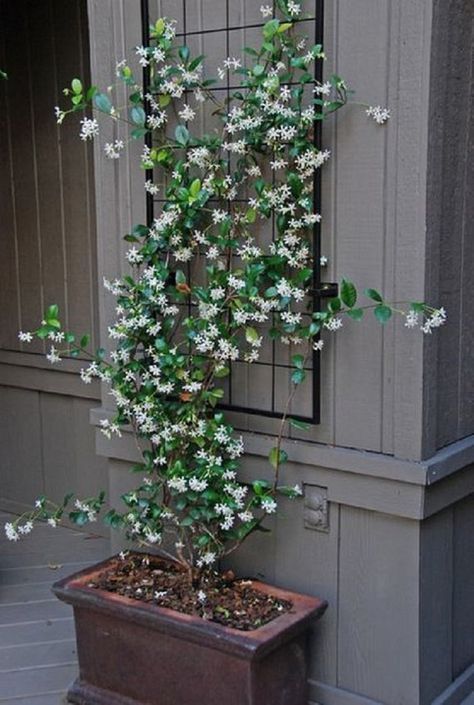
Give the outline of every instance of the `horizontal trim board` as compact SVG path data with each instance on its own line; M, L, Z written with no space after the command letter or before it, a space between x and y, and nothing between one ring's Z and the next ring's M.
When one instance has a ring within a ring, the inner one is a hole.
M430 484L426 464L398 461L391 456L339 448L317 446L299 441L289 441L283 444L289 458L288 475L295 471L291 464L299 465L297 481L309 485L314 484L326 487L329 501L420 521L467 496L474 491L474 473L469 469L462 469L458 472L444 477L443 481ZM140 458L135 441L130 431L125 430L120 438L108 439L97 429L96 438L96 450L99 455L132 463L138 462ZM245 434L246 459L243 464L243 479L247 474L253 456L258 467L258 475L264 477L272 471L261 459L266 458L275 441L272 437L253 434ZM112 417L112 411L104 409L92 409L90 415L92 425L98 426L100 418ZM460 457L466 458L466 454L462 452Z
M290 461L353 473L394 480L416 485L430 486L474 462L474 435L471 435L442 449L429 459L424 461L415 461L399 459L386 454L334 446L330 446L298 440L284 439L283 446L288 455ZM266 457L274 444L274 437L263 434L244 432L243 437L246 450L249 454ZM108 409L99 408L91 410L90 418L93 425L98 426L101 418L112 418L113 412ZM109 456L120 459L136 461L135 453L133 457L117 455ZM132 432L125 430L124 436Z
M84 384L77 372L59 369L48 369L0 363L0 386L24 389L28 390L75 397L100 402L100 384L96 379L90 384Z

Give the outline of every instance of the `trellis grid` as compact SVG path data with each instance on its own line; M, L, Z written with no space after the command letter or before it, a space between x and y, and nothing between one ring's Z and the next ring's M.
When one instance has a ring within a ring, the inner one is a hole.
M289 362L278 359L276 343L272 340L270 359L254 362L251 366L239 361L231 363L224 401L218 405L222 409L273 418L281 418L283 408L277 398L280 384L286 388L289 384L292 367ZM176 35L186 45L191 37L193 41L204 41L207 35L223 36L222 53L223 57L231 55L231 33L262 28L266 21L231 23L231 7L235 8L239 0L219 0L219 8L225 7L225 22L223 27L194 29L189 21L189 9L207 0L177 0L176 5L181 5L180 12L182 19ZM313 424L318 424L320 420L320 352L314 352L306 369L308 378L304 385L306 413L301 413L293 406L291 417ZM255 405L236 401L235 386L232 379L239 364L253 369L247 384L252 385L252 373L255 377L254 382L265 369L263 384L267 391L266 379L270 387L265 396L265 402ZM333 295L332 286L322 285L320 276L321 232L320 223L316 223L313 230L312 247L314 263L311 294L311 313L320 309L321 299L326 296ZM314 12L294 22L312 24L314 44L323 44L323 22L324 0L310 0ZM150 10L151 0L141 0L142 37L143 45L148 47L150 40ZM153 223L157 205L164 201L146 192L146 211L148 226ZM314 210L319 212L321 201L321 175L319 170L315 172L313 187ZM241 86L228 84L224 87L211 87L207 90L224 92L228 100L231 96L231 91ZM321 145L321 134L322 122L316 120L314 130L314 143L317 148ZM322 81L322 59L315 62L315 80ZM145 68L143 74L144 93L148 92L149 78L148 72ZM251 2L253 7L257 0L241 0L242 7ZM153 180L153 169L146 172L146 179ZM147 145L151 147L151 134L146 137ZM274 232L274 223L272 223L272 239ZM275 2L272 3L275 17ZM308 404L308 395L312 396Z

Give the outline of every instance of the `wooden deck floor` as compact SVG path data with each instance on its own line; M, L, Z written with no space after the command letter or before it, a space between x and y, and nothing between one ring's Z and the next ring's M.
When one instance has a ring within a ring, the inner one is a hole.
M50 591L51 584L58 579L108 555L110 545L106 539L91 536L66 528L52 529L44 525L37 526L32 534L17 544L7 541L2 526L12 517L0 511L0 705L58 705L65 702L63 693L76 674L76 653L72 609L57 600Z

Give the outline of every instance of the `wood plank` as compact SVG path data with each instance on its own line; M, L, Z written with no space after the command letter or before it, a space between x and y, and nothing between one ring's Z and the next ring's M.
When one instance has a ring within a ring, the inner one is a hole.
M453 508L448 508L421 523L420 548L420 701L421 705L428 705L453 681L452 664L452 632L453 604L452 596L454 575L452 555L453 539Z
M44 490L43 478L42 453L40 427L39 400L38 393L32 391L16 389L11 389L3 387L0 391L2 400L2 408L9 411L0 415L0 465L2 469L2 496L10 500L27 502L32 503Z
M17 670L2 674L2 678L0 682L0 698L6 698L23 697L37 694L48 690L54 692L65 690L77 674L77 667L75 663L48 667Z
M339 570L338 632L338 686L379 702L412 704L418 702L419 688L418 631L418 583L419 539L417 522L353 508L341 506Z
M41 400L42 427L45 471L45 493L58 501L72 490L78 497L92 496L108 487L106 460L97 456L95 450L95 436L94 429L89 422L89 416L92 405L89 401L58 395L42 395Z
M329 532L325 532L304 528L304 499L295 501L284 499L279 499L280 511L276 521L275 572L275 583L303 593L318 596L329 601L329 607L322 619L315 624L311 634L311 660L309 668L309 677L334 685L337 681L337 613L338 573L339 507L337 503L330 503ZM298 471L289 472L285 470L284 483L291 485L301 482Z
M48 642L40 644L29 644L0 648L0 673L10 670L17 670L21 668L30 668L48 665L69 664L77 660L76 643L74 638L70 639Z
M59 691L52 691L38 695L30 695L25 698L21 696L18 698L8 698L9 705L67 705L64 690ZM5 702L2 698L0 702Z
M345 114L339 122L334 154L337 176L337 209L335 227L337 234L336 277L345 276L359 284L367 284L377 289L383 288L385 209L384 184L386 132L374 130L374 126L361 111L352 110ZM382 331L375 321L369 319L361 326L348 324L330 343L336 347L335 409L335 441L337 445L381 451L382 387ZM390 26L388 1L354 3L349 0L340 0L338 14L338 41L334 59L340 72L350 85L357 84L357 89L369 102L385 93L387 81L386 50ZM348 350L350 350L350 364L346 364ZM367 41L372 49L367 52ZM362 24L364 41L361 41Z
M62 564L54 564L54 568L46 563L25 567L0 568L0 584L3 586L30 585L48 581L52 582L85 568L90 565L90 561L63 562ZM22 561L17 561L20 565Z
M5 39L10 74L15 76L15 81L6 81L11 115L15 117L15 136L12 140L12 153L14 200L17 226L16 230L21 304L21 326L25 331L36 328L42 316L43 309L41 268L42 264L40 236L38 216L37 167L33 130L34 122L31 100L31 54L29 50L26 26L26 4L22 3L4 3L5 23L6 28ZM28 348L34 351L41 351L44 345L36 340ZM24 53L17 50L19 45L26 47ZM25 110L25 94L28 98Z
M54 116L53 107L58 104L58 93L56 84L53 28L52 19L52 9L50 0L39 3L30 1L26 3L27 9L26 23L31 63L31 100L34 119L33 129L37 166L38 192L38 222L41 242L42 264L42 288L45 307L54 303L59 305L61 317L66 313L66 285L64 227L64 215L61 198L62 186L61 182L59 129ZM38 33L38 27L43 27L42 31Z
M25 624L39 621L43 619L55 619L68 616L72 614L72 607L52 597L50 599L25 603L4 605L0 603L0 626L9 626L13 628L20 624Z
M0 314L1 318L0 333L0 347L6 347L17 349L21 347L17 337L20 326L20 308L18 278L18 261L16 247L17 236L16 229L16 214L14 208L11 151L11 127L7 85L7 81L2 81L0 88L0 162L2 166L0 173L0 225L2 237L2 256L0 263L2 285L0 289ZM5 50L5 31L0 38L0 56L1 64L4 68L9 70L9 62ZM1 17L0 22L5 23L3 2L0 8Z
M93 327L92 304L92 287L96 285L91 274L91 238L96 236L91 219L91 203L88 191L93 187L89 181L88 162L92 154L92 145L79 139L79 120L72 119L65 121L61 128L61 171L63 210L66 215L65 230L67 289L67 300L68 304L67 319L70 329L80 335L91 331ZM53 13L52 30L55 37L60 38L68 37L67 41L56 41L55 52L57 90L58 96L75 76L80 77L86 86L89 82L89 71L88 62L84 60L88 49L82 45L83 36L81 26L84 17L81 11L84 2L66 3L61 0L52 0Z
M74 632L74 624L72 616L50 620L44 620L16 625L14 629L9 626L0 626L0 647L20 645L23 644L40 644L46 641L53 641L69 639L73 638Z
M474 662L474 575L472 559L474 555L474 494L454 506L454 533L453 552L454 556L453 611L453 664L454 678L460 674Z
M51 598L52 594L51 589L51 581L48 582L9 586L0 584L0 604L23 603Z

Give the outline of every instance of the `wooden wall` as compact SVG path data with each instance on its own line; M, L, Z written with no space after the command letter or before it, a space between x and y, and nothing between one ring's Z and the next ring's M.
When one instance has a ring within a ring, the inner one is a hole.
M438 291L438 298L448 310L448 322L442 336L437 336L437 359L430 358L429 363L433 364L432 393L438 398L431 430L438 448L474 433L474 328L473 324L474 302L471 294L474 268L474 184L473 154L474 140L474 103L473 80L474 52L474 4L469 0L435 0L433 34L436 39L432 55L430 122L429 180L428 185L428 235L430 267L428 271L428 284L432 291Z
M64 105L63 89L75 75L90 83L88 32L86 3L79 0L20 0L16 2L4 0L0 3L0 66L8 72L9 80L0 83L0 235L2 255L0 262L0 499L19 506L30 502L43 491L58 497L72 487L88 495L106 483L105 462L95 456L93 434L88 421L90 408L96 406L101 395L98 385L85 388L78 377L81 361L65 361L53 369L44 358L42 344L23 345L18 340L18 331L37 328L46 305L58 303L64 325L81 334L90 330L96 340L98 327L95 198L92 150L79 139L79 119L68 121L59 129L54 116L54 105Z

